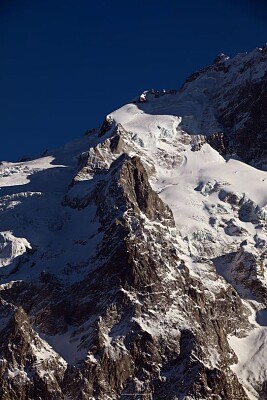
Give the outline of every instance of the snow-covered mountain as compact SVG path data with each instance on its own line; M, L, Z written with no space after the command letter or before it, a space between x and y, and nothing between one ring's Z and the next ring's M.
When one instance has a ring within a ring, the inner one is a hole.
M250 53L240 54L232 59L222 54L216 58L213 64L189 77L180 90L146 91L133 101L108 115L100 128L89 130L84 137L38 159L16 163L2 162L0 166L0 302L0 327L1 333L0 356L0 399L97 399L101 400L116 399L172 400L217 399L238 400L267 398L267 246L267 45Z

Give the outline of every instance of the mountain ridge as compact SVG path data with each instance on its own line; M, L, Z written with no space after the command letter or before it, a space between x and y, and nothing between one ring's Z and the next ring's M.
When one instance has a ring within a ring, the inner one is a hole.
M266 271L267 207L266 136L267 122L264 111L267 72L266 47L231 58L222 55L211 65L190 77L180 91L146 91L132 102L107 115L101 127L90 131L82 138L38 159L15 163L3 162L0 166L0 205L2 217L0 224L0 290L1 334L4 339L1 347L0 392L3 399L119 399L136 398L162 400L227 399L231 400L262 399L266 396L267 371L264 362L267 333L265 318L267 279Z

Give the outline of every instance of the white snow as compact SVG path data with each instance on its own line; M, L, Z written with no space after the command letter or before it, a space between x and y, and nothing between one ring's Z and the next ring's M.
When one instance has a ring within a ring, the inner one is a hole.
M265 309L256 311L247 302L247 304L251 312L250 321L253 325L253 328L246 337L241 338L234 336L229 336L228 339L230 345L238 357L238 363L232 366L232 370L236 373L239 379L244 386L250 399L254 400L259 398L256 390L261 390L261 385L267 378L267 367L266 363L267 355L267 310Z
M18 238L13 235L11 231L2 231L4 232L0 232L0 267L7 265L13 262L14 259L25 253L27 249L31 249L31 246L27 239L23 238Z
M85 348L79 348L81 337L84 333L77 333L74 327L69 326L67 331L65 333L52 336L53 335L46 335L40 332L39 331L39 335L45 342L49 343L49 347L53 348L60 356L65 362L71 365L75 364L80 360L85 359L87 352Z
M32 161L24 162L10 163L12 162L3 162L0 166L0 187L11 186L18 186L25 185L30 182L31 176L35 174L44 170L55 168L64 168L64 165L53 165L52 162L56 159L51 156L46 156L48 157L43 157Z
M95 205L89 206L83 210L72 209L68 207L63 207L62 202L77 168L78 158L84 149L88 146L90 141L87 136L80 140L65 146L61 149L53 151L54 155L22 163L5 163L0 166L0 171L6 171L0 179L0 207L1 211L0 230L0 266L5 266L7 273L17 265L21 265L17 272L16 280L35 279L42 271L56 273L65 280L72 281L81 279L85 272L84 265L88 265L89 260L94 254L97 243L101 240L101 236L98 232L99 225L95 212ZM27 249L32 249L31 261L35 267L30 268L22 263ZM90 139L94 143L95 137ZM6 282L3 278L1 283Z

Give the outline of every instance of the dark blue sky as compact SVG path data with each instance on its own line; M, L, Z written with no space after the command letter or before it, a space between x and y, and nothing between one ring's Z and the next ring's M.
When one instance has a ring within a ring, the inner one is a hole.
M133 2L117 0L26 0L0 0L0 44L1 52L0 75L0 131L1 135L0 160L15 160L24 155L37 155L47 148L51 149L83 135L86 129L97 126L101 123L105 115L148 88L178 88L189 74L211 62L220 51L232 56L239 52L248 51L267 42L267 2L259 0L189 0L185 1L171 0L137 0Z

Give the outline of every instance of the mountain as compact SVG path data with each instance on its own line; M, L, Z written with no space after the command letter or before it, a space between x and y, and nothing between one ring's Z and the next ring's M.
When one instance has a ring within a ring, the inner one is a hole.
M228 400L267 399L267 274L266 270L267 212L267 88L267 45L254 51L230 58L222 54L217 57L212 65L190 76L180 90L146 91L131 102L108 115L100 128L88 130L84 137L38 158L15 163L2 162L0 166L0 266L0 327L1 333L0 356L0 395L2 400L117 399L169 400L222 399Z

